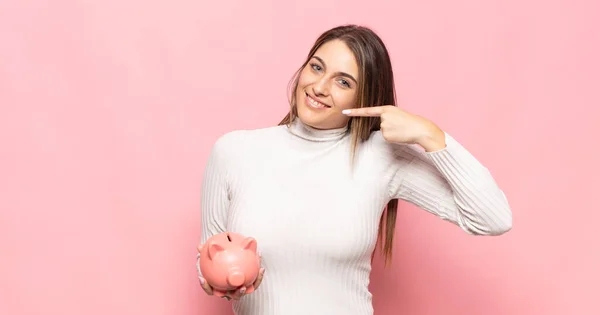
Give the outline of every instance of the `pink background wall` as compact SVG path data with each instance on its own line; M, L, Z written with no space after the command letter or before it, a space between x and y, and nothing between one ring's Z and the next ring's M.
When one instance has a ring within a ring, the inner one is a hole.
M392 54L401 106L432 119L456 137L490 168L507 194L514 211L514 230L499 238L471 238L458 229L408 205L399 215L394 265L387 271L377 259L372 281L376 314L503 314L600 314L598 285L600 278L598 179L600 175L600 117L599 6L591 1L442 0L420 1L231 1L149 0L105 1L58 0L52 1L0 0L0 315L230 314L225 301L203 295L194 271L195 247L200 236L199 186L209 148L219 135L233 129L262 127L276 124L286 111L286 83L320 32L339 23L353 22L373 27L385 40Z

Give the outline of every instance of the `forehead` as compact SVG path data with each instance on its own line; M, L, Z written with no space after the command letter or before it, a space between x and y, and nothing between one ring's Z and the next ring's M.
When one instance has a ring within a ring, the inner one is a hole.
M358 77L358 65L355 57L353 53L343 41L339 40L332 40L320 46L314 55L322 59L324 62L328 72L345 72L354 76L354 77Z

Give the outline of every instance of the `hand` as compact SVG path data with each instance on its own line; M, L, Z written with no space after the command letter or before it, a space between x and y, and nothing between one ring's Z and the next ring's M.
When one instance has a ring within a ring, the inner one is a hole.
M345 110L341 112L351 117L380 117L380 128L383 138L390 143L409 144L419 144L427 151L433 151L445 148L445 134L440 128L431 121L420 116L409 113L393 105L386 105L382 106L366 107Z
M246 287L242 287L236 290L231 290L225 294L222 298L229 300L233 299L234 300L238 300L246 294ZM198 254L197 263L197 267L198 275L201 286L206 293L211 296L215 294L213 289L208 283L200 274L199 260L200 258ZM255 291L258 287L262 281L265 270L264 268L260 268L257 278L253 284ZM198 247L200 252L201 246ZM263 259L259 255L259 259Z

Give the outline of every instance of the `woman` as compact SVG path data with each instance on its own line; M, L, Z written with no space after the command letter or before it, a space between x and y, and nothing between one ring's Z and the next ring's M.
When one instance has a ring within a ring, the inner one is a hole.
M234 131L222 136L214 145L205 172L202 191L202 243L216 233L232 231L257 238L263 268L256 285L261 287L247 296L244 289L230 293L235 313L241 315L296 314L351 314L364 315L374 313L368 287L373 252L379 239L387 262L391 256L398 199L407 201L475 235L500 235L512 229L512 215L507 200L486 168L455 140L430 120L407 112L395 106L394 80L388 52L379 37L368 28L350 25L331 29L320 36L293 80L290 111L278 126L255 130ZM209 295L213 290L199 274L201 285Z

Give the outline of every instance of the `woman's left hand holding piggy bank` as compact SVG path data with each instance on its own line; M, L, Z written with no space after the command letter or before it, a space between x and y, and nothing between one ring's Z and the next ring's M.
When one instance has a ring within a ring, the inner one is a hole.
M257 243L253 238L230 232L226 232L214 236L198 247L197 267L199 280L204 291L209 295L214 295L231 300L238 300L247 294L251 293L258 288L262 281L265 269L261 267L261 259L260 255L257 251Z

